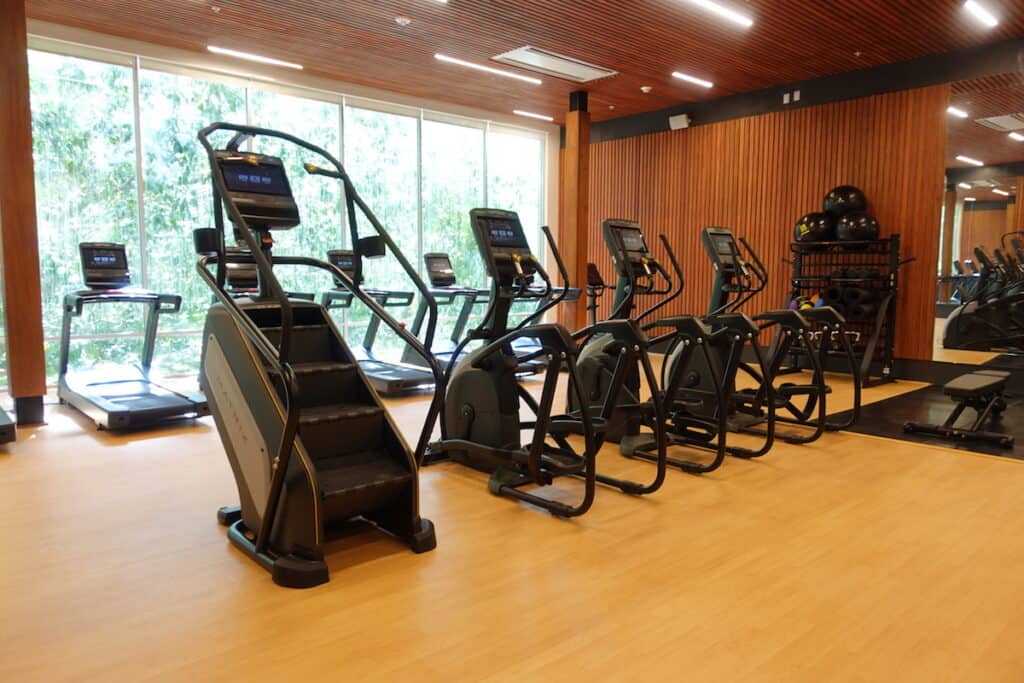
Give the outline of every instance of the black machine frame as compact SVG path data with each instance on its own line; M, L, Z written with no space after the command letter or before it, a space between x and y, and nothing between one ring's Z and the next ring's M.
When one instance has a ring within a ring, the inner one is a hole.
M361 279L361 264L356 260L353 276L331 263L309 257L267 255L264 250L270 235L255 233L238 204L224 198L233 196L220 172L212 172L216 236L204 248L195 268L240 330L279 378L284 415L281 437L273 456L271 480L259 528L251 530L245 527L237 509L223 508L218 514L219 521L229 525L228 536L233 544L269 571L274 572L278 557L269 545L298 431L300 411L297 382L290 357L294 319L292 302L273 273L273 265L291 265L315 268L326 272L386 323L405 342L419 351L438 385L443 381L441 371L419 340L389 316L381 305L357 284ZM218 155L226 152L238 155L240 145L249 138L268 137L285 141L327 160L332 168L323 168L310 164L304 165L307 173L334 178L342 183L348 224L353 245L359 242L357 212L362 214L407 271L420 291L430 302L426 340L432 339L438 313L426 287L355 188L342 163L326 150L287 133L265 128L220 122L216 122L201 130L197 136L210 161L211 168L216 168ZM225 210L249 249L244 258L255 262L259 275L259 296L273 301L280 309L280 338L276 347L225 289L228 263L244 256L228 254L225 248ZM422 461L432 430L440 412L443 392L436 392L429 405L424 425L413 452L413 461L417 467ZM209 136L219 131L235 133L222 151L214 148ZM314 468L306 464L307 480L314 498L320 489Z

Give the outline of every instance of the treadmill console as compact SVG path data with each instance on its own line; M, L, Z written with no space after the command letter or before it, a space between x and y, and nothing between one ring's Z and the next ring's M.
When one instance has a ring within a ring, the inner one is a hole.
M428 278L432 287L437 288L445 288L454 286L456 283L456 279L448 253L425 253L424 257Z
M535 260L528 243L518 214L511 211L488 209L473 209L470 213L473 231L488 273L495 281L507 285L514 281L530 280L536 271Z
M328 261L351 278L355 278L355 252L352 250L340 250L332 250L327 252ZM342 283L338 282L336 278L335 283L336 287L341 287Z
M81 243L79 247L85 285L91 289L115 289L127 287L132 283L124 245L115 243Z
M228 193L245 220L251 228L270 230L292 228L300 224L299 212L281 159L270 156L229 151L216 151L216 165Z
M739 250L733 233L728 228L712 227L706 227L702 232L702 241L709 257L716 272L723 270L733 272L739 266L743 265L737 262Z
M621 219L609 219L604 221L602 228L605 240L611 254L616 272L621 276L628 276L632 272L635 277L651 276L652 272L650 266L654 259L650 252L639 224L635 222Z

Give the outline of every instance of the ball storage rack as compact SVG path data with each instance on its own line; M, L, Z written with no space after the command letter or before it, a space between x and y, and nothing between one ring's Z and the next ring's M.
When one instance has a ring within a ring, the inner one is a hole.
M877 309L871 316L860 318L846 316L848 333L860 368L864 388L894 381L894 348L899 267L914 259L900 260L900 236L896 234L879 240L831 242L792 242L790 246L793 270L791 299L800 296L811 297L832 287L854 287L874 291L877 301ZM808 365L806 359L807 349L794 347L792 354L792 368L799 369ZM830 357L838 357L841 353L835 347L828 352Z

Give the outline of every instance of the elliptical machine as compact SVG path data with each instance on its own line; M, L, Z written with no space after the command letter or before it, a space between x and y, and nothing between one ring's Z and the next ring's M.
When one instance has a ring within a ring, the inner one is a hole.
M943 344L945 348L983 351L996 350L1017 350L1024 347L1024 295L1021 291L1021 283L1007 267L1005 263L997 264L982 247L976 247L974 251L977 262L981 264L976 286L970 296L949 315L944 329ZM1019 240L1013 238L1009 243L1015 253L1020 245ZM1002 237L1005 246L1007 237L1019 233L1009 233Z
M661 486L664 479L664 463L653 481L647 485L600 475L596 470L596 456L617 406L607 400L595 416L589 408L574 415L551 415L561 369L568 370L568 391L579 399L582 385L577 363L578 342L562 325L533 322L560 303L568 289L568 275L549 230L542 228L566 286L558 296L551 297L553 282L529 246L516 212L477 208L470 212L473 232L492 283L489 305L482 324L466 337L453 354L458 360L446 373L444 409L442 415L442 439L430 445L425 463L451 460L491 475L487 486L493 494L517 498L564 518L582 515L592 506L597 481L633 494L651 493ZM617 396L630 358L646 357L646 340L629 321L615 321L581 330L581 339L603 331L629 337L628 329L634 332L608 395ZM524 485L550 486L559 476L583 480L583 498L573 506L523 490ZM539 402L517 381L517 365L541 355L548 358ZM509 315L512 302L532 295L549 299L531 316L510 330ZM532 339L540 346L532 355L518 358L512 344L519 339ZM484 341L484 345L460 357L461 350L472 340ZM580 452L568 438L579 433L585 444ZM533 414L533 420L521 419L520 404L525 404ZM532 430L531 442L523 445L521 431ZM530 287L538 277L544 286Z

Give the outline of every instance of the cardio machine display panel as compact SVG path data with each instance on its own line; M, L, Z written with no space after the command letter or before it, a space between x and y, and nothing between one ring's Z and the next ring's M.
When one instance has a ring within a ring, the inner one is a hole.
M81 255L83 266L86 270L124 271L128 269L125 251L123 247L112 246L105 247L81 245Z
M354 252L347 250L336 250L328 252L328 258L330 263L347 274L353 274L355 269L354 256Z
M233 192L265 194L280 196L291 196L292 192L283 167L273 164L261 163L254 165L246 162L234 163L225 161L221 163L221 168L227 188Z
M705 247L712 262L716 267L720 265L727 266L735 265L735 258L737 251L734 235L726 228L705 228L703 232Z
M455 282L455 277L449 256L445 254L425 254L424 259L430 281L433 286L441 287L452 286Z
M625 251L634 253L647 254L649 250L644 237L642 231L636 228L616 226L616 228Z
M530 249L521 225L518 221L507 218L491 217L483 217L486 233L491 246L495 248Z

